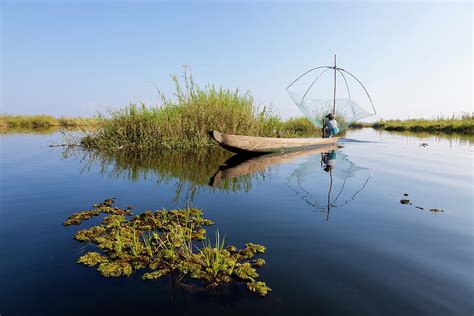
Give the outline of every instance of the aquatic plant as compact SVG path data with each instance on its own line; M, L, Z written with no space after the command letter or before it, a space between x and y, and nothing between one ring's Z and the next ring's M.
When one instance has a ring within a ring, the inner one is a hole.
M260 281L256 282L251 282L247 283L247 287L250 291L255 292L261 296L265 296L272 290L263 282Z
M234 267L236 266L238 257L234 255L233 257L227 249L224 249L225 241L225 237L221 239L218 231L217 230L214 247L209 239L203 243L205 248L199 249L200 254L197 257L201 264L205 269L204 277L210 282L216 285L222 282L228 282L232 279L230 277L234 272Z
M77 262L92 267L97 265L98 264L104 263L108 262L108 259L96 252L88 252L88 253L80 257Z
M133 273L133 269L129 262L118 260L114 260L116 261L109 262L105 262L100 264L98 270L104 277L110 277L129 276Z
M251 265L250 263L246 262L238 265L235 270L235 275L240 278L244 280L246 280L254 282L255 278L259 276L256 271Z
M80 225L83 220L87 220L91 218L99 215L102 213L107 213L113 215L118 215L123 216L132 214L129 209L125 210L120 208L113 207L112 205L114 202L114 198L110 198L105 200L101 203L93 205L94 209L80 212L72 214L68 218L63 224L64 226L75 225ZM110 221L113 217L107 220Z
M444 210L436 208L432 208L428 209L429 211L433 213L444 212ZM408 199L404 199L400 200L401 205L402 204L406 204L413 205L413 203ZM423 210L426 208L416 205L413 206L416 208L422 210ZM406 197L407 197L410 195L407 193L402 194Z
M83 221L102 214L106 214L100 225L95 226L76 232L74 239L83 242L88 242L96 246L98 251L91 251L78 258L78 263L91 267L96 267L103 277L114 277L129 276L139 270L147 270L141 277L145 280L152 280L160 278L170 273L178 273L182 278L186 277L204 280L210 286L218 286L232 281L239 282L246 282L247 289L262 296L266 295L270 290L264 282L256 281L259 275L255 270L264 265L266 260L259 258L251 259L257 254L266 252L264 246L248 242L243 250L231 245L225 246L225 238L221 238L217 230L214 244L207 238L204 226L214 225L213 221L202 217L203 213L200 209L192 208L173 210L146 211L134 217L130 209L123 209L113 206L115 199L108 199L103 202L93 205L94 209L73 214L64 222L64 226L73 225L79 225ZM196 243L202 240L202 246Z
M261 267L261 266L265 265L266 261L262 258L259 258L255 259L252 261L253 265L257 267Z
M147 106L143 103L137 104L131 104L123 109L113 110L101 116L102 123L96 132L86 134L81 141L83 146L91 148L107 149L114 148L131 149L161 148L186 149L214 145L208 136L208 130L217 129L226 133L262 136L298 136L321 135L320 129L314 128L305 118L290 121L286 124L268 107L258 107L249 92L241 93L238 89L231 90L209 84L204 87L198 86L194 81L192 76L185 67L183 81L176 76L171 77L175 87L174 98L168 98L162 92L158 91L161 98L161 104L157 106Z

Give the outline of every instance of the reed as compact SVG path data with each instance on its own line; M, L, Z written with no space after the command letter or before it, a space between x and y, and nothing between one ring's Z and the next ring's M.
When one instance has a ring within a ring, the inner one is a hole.
M296 119L285 123L268 107L259 107L255 105L253 97L248 93L242 93L238 90L226 89L212 85L207 85L203 88L199 87L194 81L191 75L185 71L182 81L172 75L175 88L174 99L168 98L160 91L161 105L153 107L148 107L143 104L131 104L120 110L111 110L101 117L102 124L96 131L84 136L81 141L84 147L105 149L110 148L131 148L135 149L154 148L161 148L186 149L207 146L213 144L208 135L208 130L218 130L225 133L264 136L293 136L308 132L320 132L308 127L310 122L304 122L303 126L297 127L298 123L302 123L305 119Z
M199 249L202 259L202 263L205 268L216 278L220 272L229 270L231 275L235 266L235 260L229 260L229 258L223 254L225 243L225 235L221 240L220 235L218 230L216 230L215 243L213 246L209 238L203 242L203 248Z

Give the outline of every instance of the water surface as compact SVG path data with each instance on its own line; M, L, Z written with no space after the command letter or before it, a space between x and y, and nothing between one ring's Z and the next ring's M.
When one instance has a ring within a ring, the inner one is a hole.
M97 315L101 314L240 315L264 312L274 315L318 315L362 314L367 315L472 315L474 287L473 219L472 144L469 140L424 135L420 137L363 129L349 132L339 149L329 155L311 152L272 163L234 158L226 151L145 153L123 152L104 154L48 147L52 143L60 141L60 133L0 135L1 152L0 289L0 314L5 315ZM142 281L139 273L129 278L106 279L93 269L75 263L79 255L94 249L72 239L78 227L63 227L62 223L70 213L84 210L108 197L116 197L118 206L134 205L136 212L152 209L169 209L191 205L201 208L217 224L207 229L211 237L215 229L226 233L226 241L240 247L250 241L265 245L268 250L264 257L267 263L259 272L261 277L273 290L267 297L261 298L249 292L241 285L212 290L182 285L177 278L169 276L157 281ZM239 176L240 170L245 162L257 168ZM219 170L227 172L228 177L212 184ZM411 199L412 204L402 205L400 199ZM432 213L433 208L445 210Z

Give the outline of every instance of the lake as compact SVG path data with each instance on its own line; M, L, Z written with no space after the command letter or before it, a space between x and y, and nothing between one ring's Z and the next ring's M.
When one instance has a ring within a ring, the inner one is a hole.
M325 154L316 150L285 157L232 158L231 154L219 149L202 152L175 152L149 153L119 152L105 154L48 146L62 141L60 133L19 133L0 136L1 151L0 290L0 315L159 315L252 315L260 313L271 315L341 315L346 314L383 315L472 315L474 311L473 182L472 166L473 142L459 138L389 133L370 129L350 130L336 151ZM133 205L135 214L146 210L173 209L191 205L202 209L205 217L216 223L208 228L208 236L212 238L216 229L226 236L226 242L241 247L248 241L266 245L267 251L263 256L267 264L259 270L260 279L273 289L264 299L252 293L239 283L216 289L184 286L177 276L170 275L154 281L143 281L138 273L126 278L103 278L96 270L76 263L78 257L93 247L73 240L75 231L98 222L66 227L61 225L67 217L109 197L115 197L117 206ZM400 204L401 199L411 200L408 204Z

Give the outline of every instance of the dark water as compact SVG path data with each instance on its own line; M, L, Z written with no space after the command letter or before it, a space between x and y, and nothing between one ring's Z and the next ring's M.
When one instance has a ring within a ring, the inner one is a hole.
M103 155L47 147L61 136L57 133L48 135L20 134L1 136L0 315L130 315L251 315L264 312L270 315L338 315L347 314L380 315L472 315L474 311L474 287L472 147L469 142L457 139L431 137L419 138L364 129L349 132L343 147L321 162L321 153L309 153L268 166L268 161L255 161L256 173L219 179L213 188L207 184L230 155L222 151L206 153L120 153ZM261 277L273 290L267 297L261 298L250 293L241 284L211 291L182 285L177 278L169 276L157 281L142 281L139 274L128 278L106 279L93 269L75 263L78 256L91 249L72 239L77 227L63 227L62 223L70 213L84 210L108 197L116 197L118 206L134 205L136 213L149 209L173 208L193 205L203 209L206 217L217 222L208 231L211 237L215 228L226 233L227 242L240 246L249 241L265 245L267 265L259 270ZM220 169L224 174L239 173L239 160ZM401 198L411 199L412 205L400 205ZM445 212L430 212L433 207ZM418 146L423 142L429 143L427 147ZM323 169L328 162L334 167Z

